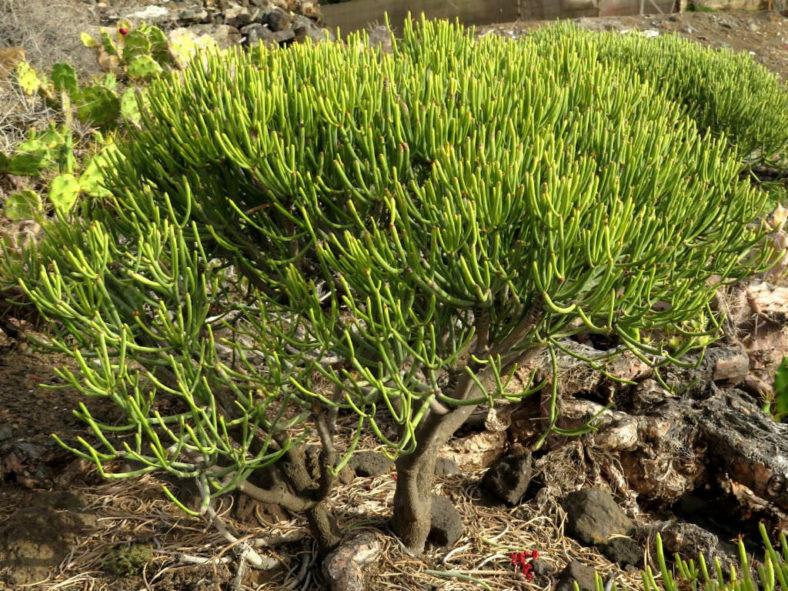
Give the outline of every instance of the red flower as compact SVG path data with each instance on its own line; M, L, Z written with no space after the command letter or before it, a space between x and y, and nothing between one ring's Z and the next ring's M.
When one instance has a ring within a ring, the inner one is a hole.
M120 27L118 30L119 34L122 36L126 36L129 32L128 28L124 27Z
M537 550L529 551L526 550L517 552L510 554L510 559L514 567L520 570L525 577L527 581L533 580L534 576L532 563L527 559L536 559L539 554Z

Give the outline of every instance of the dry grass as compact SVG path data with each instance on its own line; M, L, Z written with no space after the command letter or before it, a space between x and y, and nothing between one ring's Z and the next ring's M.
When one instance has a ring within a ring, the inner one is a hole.
M449 550L432 550L420 558L408 555L387 528L396 483L391 473L375 478L357 478L347 485L337 485L328 501L344 532L371 530L383 545L383 554L366 568L368 588L383 591L408 590L473 591L490 588L496 591L549 589L551 580L540 575L530 582L511 565L510 553L537 549L541 559L560 569L573 558L595 567L604 578L616 580L620 588L638 589L636 574L620 570L592 549L583 547L563 534L565 516L557 500L583 486L613 486L613 492L635 521L644 522L615 461L574 438L534 462L544 487L532 501L513 507L485 502L478 485L484 471L461 463L462 473L436 478L435 492L449 498L461 514L464 525L463 537ZM58 569L48 579L19 589L106 591L230 589L238 564L234 544L228 543L216 528L179 510L161 491L162 481L152 476L97 484L96 472L83 476L90 485L72 484L67 488L87 501L85 511L97 517L98 529L80 538ZM280 567L272 571L249 571L240 588L244 591L326 590L317 557L304 517L299 516L270 525L259 511L236 510L232 495L218 501L214 509L239 540L267 542L254 544L262 555L278 562ZM153 558L140 575L121 580L109 574L102 564L114 549L133 543L145 544L153 549ZM342 415L337 423L337 451L344 454L356 422L353 414ZM380 445L372 433L365 433L359 443L359 450L375 450ZM464 448L464 443L475 435L471 432L450 447L456 451ZM16 508L0 505L0 522ZM178 495L188 504L188 490ZM57 430L55 425L46 425L45 430ZM316 436L306 443L317 444Z
M0 0L0 14L4 15L0 21L0 47L22 47L25 51L27 59L34 67L48 69L56 62L65 61L70 63L81 73L98 72L93 51L83 46L80 40L80 32L95 29L98 22L98 16L91 4L65 1L33 0Z
M39 97L27 97L10 79L0 80L0 152L9 153L24 139L27 131L32 128L41 129L46 127L49 121L57 119L59 114L47 106Z
M80 32L93 31L98 23L98 18L91 5L84 3L42 0L0 0L0 47L20 47L24 50L26 59L34 68L48 72L54 63L67 62L73 65L81 75L90 76L99 74L94 51L83 46L80 40ZM25 96L12 83L10 79L0 80L0 151L8 152L23 139L27 128L45 128L50 119L57 119L57 113L45 106L41 100L35 100Z
M420 558L407 555L387 528L395 482L390 474L375 478L357 478L349 485L336 488L329 502L345 532L362 529L374 532L383 545L383 555L368 568L367 588L383 591L407 590L474 591L481 589L500 591L550 588L550 579L540 575L530 582L511 566L510 553L538 549L541 559L558 569L574 558L594 567L607 580L613 580L622 588L638 588L637 575L617 568L592 549L584 547L564 535L565 515L557 501L567 490L582 484L599 486L599 471L586 463L593 462L576 441L551 454L545 488L532 501L513 507L486 504L477 485L484 470L466 471L458 475L438 477L435 492L450 498L462 516L465 528L463 537L450 550L432 550ZM50 591L69 589L92 591L127 589L226 589L235 575L237 561L231 544L212 526L179 510L161 494L161 481L148 475L140 479L117 481L73 490L87 501L86 511L98 517L98 530L81 540L51 578L23 588ZM328 589L318 566L318 558L304 519L300 517L269 525L257 511L249 521L237 520L232 497L224 497L215 508L225 524L243 541L255 541L259 552L281 564L273 571L250 571L240 589L247 591L283 591ZM110 576L101 564L114 548L134 542L152 546L154 557L140 576L124 581ZM362 448L374 447L374 439L364 437Z

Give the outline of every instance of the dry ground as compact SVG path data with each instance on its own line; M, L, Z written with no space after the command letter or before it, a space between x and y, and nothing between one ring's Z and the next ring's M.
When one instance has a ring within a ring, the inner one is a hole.
M54 443L49 435L55 431L71 442L85 431L69 412L81 399L69 389L49 390L41 387L60 382L51 376L53 363L65 363L7 342L0 346L0 424L11 429L0 443L0 524L0 589L159 590L194 590L227 589L234 575L231 545L200 519L189 517L164 498L160 486L164 481L149 476L138 480L104 481L89 464L70 455ZM509 509L486 502L477 486L483 472L469 464L459 475L439 477L436 491L451 498L462 514L467 530L451 551L434 551L419 560L408 556L385 530L395 484L390 474L375 478L358 478L335 492L331 500L341 523L349 530L365 528L375 532L385 547L383 558L370 568L370 589L432 589L451 590L489 588L497 590L546 588L549 579L538 576L531 584L510 566L510 552L537 549L549 565L561 566L571 559L580 559L621 583L633 585L637 580L634 572L622 572L592 550L585 548L563 535L563 513L554 499L583 484L601 484L599 469L578 443L567 446L560 465L554 465L556 490L542 492L534 501ZM313 544L306 535L306 523L298 518L275 522L276 516L259 506L228 497L216 510L242 537L284 540L263 551L282 565L268 572L250 572L242 589L323 589ZM138 543L152 549L144 568L124 577L113 573L114 556ZM49 558L65 544L70 551L55 569L32 558ZM112 421L111 407L93 404L94 415ZM374 449L374 439L362 441L361 448ZM188 486L181 491L188 498Z

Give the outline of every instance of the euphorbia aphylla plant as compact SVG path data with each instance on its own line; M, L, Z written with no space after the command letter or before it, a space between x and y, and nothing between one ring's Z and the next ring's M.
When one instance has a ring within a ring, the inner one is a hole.
M371 429L398 459L392 527L411 551L422 552L429 532L434 464L439 451L475 408L529 394L506 391L507 374L524 358L546 349L553 361L564 340L582 332L612 336L642 357L661 363L708 339L709 304L718 286L741 278L762 265L762 257L748 253L761 234L756 223L766 196L738 179L740 167L722 141L700 135L674 104L633 75L599 63L596 41L511 42L491 35L475 42L471 33L442 22L407 28L390 55L366 46L361 40L205 56L182 73L152 85L139 127L119 149L105 184L115 197L95 205L95 218L67 231L56 228L29 260L29 278L21 281L38 307L62 329L52 341L80 360L81 374L69 376L89 392L111 397L129 416L127 447L106 436L109 428L89 419L99 443L83 442L87 454L100 464L119 456L138 458L143 470L162 469L203 480L213 496L235 487L269 500L265 486L250 485L260 467L297 465L298 435L314 424L324 446L321 474L284 474L281 497L302 509L322 507L334 473L354 450L351 441L343 458L333 450L332 414L355 414L359 430ZM244 337L225 340L235 356L222 356L213 329L227 311L225 325ZM665 330L686 335L679 350L661 347L658 336ZM548 422L553 429L558 412L555 380Z
M602 63L635 73L650 84L663 91L694 121L701 132L708 131L716 137L725 137L730 147L748 168L756 166L784 166L788 143L788 94L783 83L763 66L757 63L746 53L735 53L728 49L705 47L678 35L663 35L653 38L638 34L596 33L565 24L535 31L534 36L541 42L574 39L581 45L594 38L599 50L598 58Z

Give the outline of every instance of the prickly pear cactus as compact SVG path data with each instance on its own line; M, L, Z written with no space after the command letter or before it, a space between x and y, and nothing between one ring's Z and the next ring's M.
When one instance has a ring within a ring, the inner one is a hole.
M78 93L79 89L77 74L74 67L67 63L60 62L53 65L51 75L52 82L55 90L59 92L63 91L67 92L69 96L73 98Z
M120 109L123 120L134 124L138 124L141 118L141 114L138 101L138 91L134 88L129 88L121 95L120 102Z
M120 112L120 102L117 96L110 90L102 86L95 85L87 87L83 89L75 100L75 104L78 118L82 121L91 125L99 127L107 125L117 119Z
M149 55L141 55L136 57L128 64L127 71L128 75L133 79L140 80L151 80L163 72L162 67Z
M102 29L99 41L86 33L82 33L82 43L87 47L96 49L99 53L98 60L103 69L138 80L148 80L163 72L166 67L176 65L176 59L170 49L170 44L164 32L157 27L144 24L134 30L128 21L119 21L115 30Z
M42 81L37 72L31 67L29 63L25 61L21 61L16 67L16 82L26 95L31 96L37 93L42 85Z
M11 221L19 221L29 219L35 219L43 210L42 202L39 194L31 190L23 190L14 193L7 197L4 203L3 208L4 215Z

